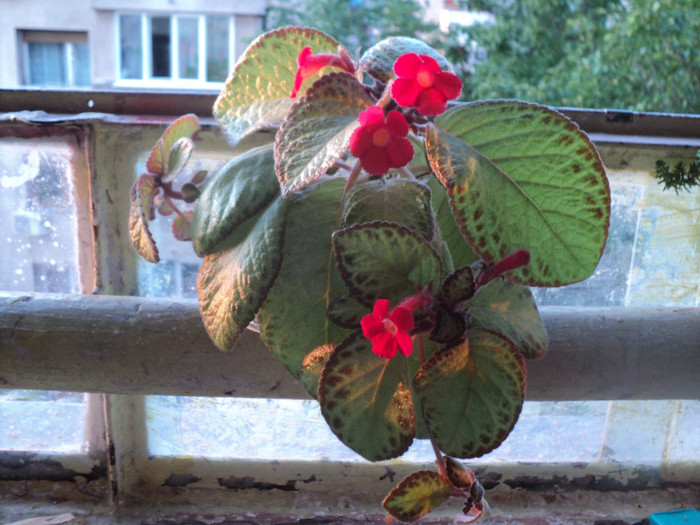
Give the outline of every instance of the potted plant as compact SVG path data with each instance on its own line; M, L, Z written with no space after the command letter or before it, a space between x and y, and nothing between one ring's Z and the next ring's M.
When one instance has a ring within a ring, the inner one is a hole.
M585 279L594 271L606 242L610 211L609 189L604 168L593 144L578 126L552 108L516 101L449 102L459 96L462 85L443 55L414 38L389 38L355 58L327 34L313 29L290 27L260 35L240 58L214 106L214 114L237 156L206 178L199 172L179 187L174 184L191 155L199 125L193 114L179 118L162 135L133 187L130 231L136 251L153 263L159 256L147 226L157 213L177 212L172 228L177 239L190 241L203 260L196 285L203 322L215 345L229 351L242 331L256 319L264 343L319 402L325 421L343 443L370 461L400 457L415 439L430 439L436 455L436 468L410 474L382 501L390 520L415 521L451 497L464 500L464 519L476 519L484 509L483 490L471 471L456 460L478 457L500 446L516 423L524 400L526 377L524 359L543 357L548 340L529 286L561 286ZM196 204L193 211L184 211L177 200Z

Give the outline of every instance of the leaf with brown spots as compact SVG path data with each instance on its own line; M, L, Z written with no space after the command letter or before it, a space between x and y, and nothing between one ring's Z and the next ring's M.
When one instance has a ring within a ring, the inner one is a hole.
M423 470L411 474L402 480L388 495L381 504L394 518L404 522L414 522L448 500L453 490L451 483L436 472Z
M220 125L228 142L233 146L247 134L272 125L277 125L282 121L296 99L290 98L297 69L297 56L304 47L310 46L313 53L336 53L339 45L336 40L322 32L314 29L294 27L286 27L263 34L253 41L240 58L226 82L214 105L213 113ZM313 81L330 72L332 68L326 67L305 82L300 97Z
M334 349L323 370L319 384L318 397L322 413L332 430L344 444L368 460L377 461L397 457L403 454L413 441L416 426L415 413L411 394L404 382L405 358L399 355L391 359L380 358L372 352L372 344L358 330Z
M525 384L525 371L522 357L510 340L499 334L480 328L472 328L467 334L467 340L460 344L439 351L414 376L414 389L419 399L425 420L431 435L442 451L451 456L462 458L478 457L498 447L511 431L519 416L524 398Z
M472 325L493 330L503 334L513 341L525 358L538 359L545 355L548 345L548 336L539 313L535 300L530 290L526 287L509 282L501 278L496 278L477 292L466 304Z
M507 279L524 284L540 286L559 286L583 280L595 271L606 241L610 214L610 193L605 171L595 148L588 137L568 118L547 107L511 101L491 101L462 105L449 110L435 119L435 125L429 125L426 132L426 149L432 169L448 192L452 210L464 238L485 262L492 263L522 247L532 255L530 265L507 273Z
M153 200L156 189L155 181L152 175L148 174L142 174L132 186L130 195L129 235L133 246L139 255L149 262L156 263L160 261L158 250L148 225L154 210L153 205Z
M248 220L235 232L220 244L219 251L205 257L199 272L197 282L197 293L203 321L209 335L218 348L229 352L240 334L255 317L277 276L280 267L282 242L288 201L279 196L267 208Z
M359 125L358 115L374 102L354 76L344 73L332 73L322 78L311 86L304 97L294 104L288 113L285 121L276 136L275 149L275 169L282 191L286 195L311 184L328 171L348 148L351 134Z
M443 268L441 260L425 238L402 226L393 223L379 222L364 223L334 232L333 239L338 269L351 294L361 303L371 308L377 299L389 299L393 304L416 293L417 288L432 285L436 289L443 281Z

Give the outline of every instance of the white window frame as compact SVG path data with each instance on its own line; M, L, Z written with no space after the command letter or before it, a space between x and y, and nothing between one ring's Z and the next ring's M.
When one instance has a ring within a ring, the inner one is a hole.
M207 48L207 30L206 17L215 15L189 13L183 14L137 13L125 11L115 12L114 22L115 40L115 77L114 86L121 88L185 89L196 89L219 90L223 87L224 82L206 81ZM142 61L142 79L126 79L121 77L121 28L120 19L122 15L140 16ZM179 45L178 32L179 20L185 18L198 20L198 79L179 78ZM152 70L151 19L155 17L162 18L169 17L171 41L170 51L171 77L153 77ZM218 14L217 17L228 16L228 72L232 69L236 61L235 50L236 35L235 30L235 24L236 15L224 15Z
M388 483L417 468L405 461L386 464L236 460L231 461L194 458L148 457L144 396L149 394L232 395L224 390L235 387L235 396L301 398L306 393L265 349L256 334L247 330L235 352L241 365L234 376L219 377L233 357L215 350L201 324L195 300L122 297L134 293L136 256L127 238L128 194L132 179L123 175L136 164L175 115L143 121L128 115L75 117L37 116L25 122L0 117L0 129L9 134L14 126L23 137L36 128L60 135L75 132L81 154L74 159L76 196L81 244L80 278L85 295L64 297L47 294L21 294L24 298L0 303L1 326L28 330L39 343L21 348L22 360L0 351L0 375L15 388L84 390L93 392L88 405L90 450L108 471L119 504L147 503L152 496L175 503L193 503L257 512L288 511L291 485L298 494L300 516L342 511L343 498L352 497L352 509L376 509ZM697 349L687 342L700 340L700 308L550 308L541 309L553 346L546 359L528 362L528 399L700 399L700 385L695 381L699 360ZM612 156L635 149L650 157L687 158L700 146L697 130L700 117L638 117L646 131L664 136L634 135L634 130L624 133L626 119L591 111L568 111L591 134L594 142ZM40 94L29 91L9 94L1 111L42 108L56 113L72 106L110 113L140 107L145 115L158 106L188 112L176 94L144 92L125 105L123 93L44 92ZM611 473L546 463L538 465L493 465L485 473L540 478L545 482L567 474L572 489L584 477ZM211 118L203 119L200 147L227 148ZM184 482L198 477L213 480L212 485L189 492L185 486L163 486L171 473ZM93 464L82 456L57 459L80 475L89 475ZM694 482L700 488L696 470L666 472L663 479L675 483ZM666 350L674 351L674 370L668 377L658 373L664 357L659 351L662 341ZM590 501L595 510L620 504L619 496L609 501L597 492ZM542 506L541 493L528 493L517 505ZM641 497L646 504L654 498L665 504L663 487L657 494L646 490ZM699 489L676 489L674 497L689 500ZM215 480L233 478L233 490L222 490ZM192 107L208 106L212 99L192 97ZM633 473L624 465L614 466L621 480ZM151 331L150 327L163 323L180 331ZM668 131L670 122L679 123L680 138ZM142 341L136 346L128 342L135 333ZM185 347L178 343L185 333L190 341Z
M57 90L58 86L47 86L30 82L30 73L29 69L30 59L29 45L32 43L49 43L60 44L62 47L64 64L66 69L66 84L60 87L64 89L77 88L74 69L75 45L80 44L88 44L87 33L83 32L64 31L24 30L21 33L21 52L22 62L21 66L22 82L22 86L33 87L46 87ZM88 61L88 68L91 66Z

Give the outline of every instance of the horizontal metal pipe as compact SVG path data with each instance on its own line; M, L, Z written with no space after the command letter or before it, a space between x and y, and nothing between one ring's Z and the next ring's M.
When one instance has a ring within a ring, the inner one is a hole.
M220 352L210 341L202 324L196 301L113 296L89 296L46 294L12 295L0 296L0 388L13 388L135 394L302 398L308 397L300 384L291 377L253 331L246 331L231 353ZM543 359L527 362L527 400L700 399L700 308L626 307L544 307L541 312L550 337L550 350Z

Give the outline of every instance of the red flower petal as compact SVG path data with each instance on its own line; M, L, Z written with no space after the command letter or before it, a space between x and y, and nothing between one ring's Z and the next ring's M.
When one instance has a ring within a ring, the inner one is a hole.
M387 152L390 159L391 168L400 168L408 164L413 158L414 154L413 145L408 139L402 138L392 140L391 147L387 148Z
M374 124L381 123L383 124L385 121L384 112L382 108L378 106L370 106L365 110L360 113L358 119L361 125L364 127L370 126Z
M375 303L373 309L373 314L381 319L384 319L388 317L390 312L390 304L389 300L385 299L378 299Z
M412 353L413 347L413 341L410 335L402 332L396 333L395 339L401 351L404 356L408 356Z
M427 55L419 55L420 59L422 60L423 66L427 68L431 71L437 73L442 71L440 66L437 61L433 58Z
M399 77L412 77L416 75L423 64L423 62L417 53L406 53L398 58L394 64L394 73Z
M297 58L297 62L298 66L303 66L306 61L308 58L312 53L311 46L307 46L302 49Z
M422 92L423 88L416 82L415 78L397 78L392 85L392 96L400 106L407 107L413 107L418 96Z
M396 355L398 345L394 336L385 332L371 339L373 352L380 357L390 359Z
M449 100L456 99L460 95L463 85L461 80L454 74L446 72L441 72L436 78L434 86L441 91L444 96Z
M354 130L350 138L350 148L353 155L358 158L365 154L369 147L373 146L372 132L363 127L359 127Z
M371 339L384 332L384 326L382 318L379 317L373 314L366 314L361 321L361 326L363 333L366 338Z
M433 116L438 115L444 112L446 108L447 99L439 90L432 88L426 89L421 92L416 101L415 106L418 112L426 116Z
M372 145L360 158L362 166L367 172L373 175L380 176L385 174L392 167L389 156L387 152L387 148L379 147Z
M410 332L414 327L414 319L412 313L405 308L400 306L395 307L390 316L390 319L395 325L400 332Z
M403 115L398 111L393 110L389 112L386 119L386 127L390 133L392 137L399 137L401 138L406 137L409 131L409 127L407 122Z

